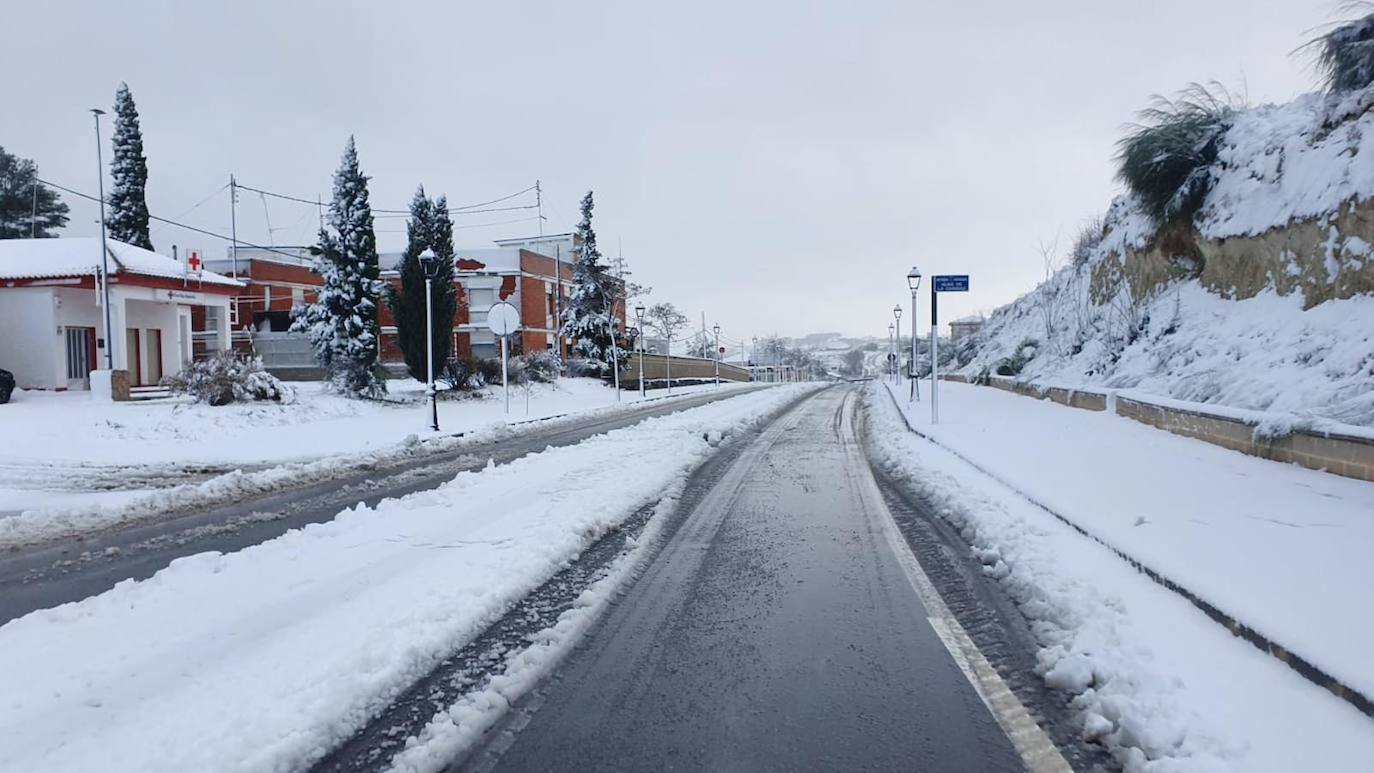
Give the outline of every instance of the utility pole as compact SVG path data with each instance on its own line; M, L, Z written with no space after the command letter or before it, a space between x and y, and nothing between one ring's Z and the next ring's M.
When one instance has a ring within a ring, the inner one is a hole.
M97 146L100 212L101 244L101 272L102 304L104 308L106 370L113 371L113 359L112 355L114 340L112 328L108 273L109 272L108 251L106 243L106 231L105 198L103 186L103 161L100 134L100 116L105 114L103 110L96 108L90 110L94 114Z
M32 191L31 233L31 239L36 237L36 223L37 211L38 189L38 181L36 169L35 170L31 187Z
M721 354L720 349L720 327L717 323L713 328L715 336L714 368L714 378L716 387L720 385L720 358Z
M231 204L231 264L232 278L238 279L237 269L238 268L237 259L236 213L237 193L236 180L234 174L231 173L229 181Z
M561 361L566 360L566 352L564 346L564 341L561 331L562 264L561 257L561 243L555 243L555 252L556 273L555 282L555 316L554 325L557 350Z

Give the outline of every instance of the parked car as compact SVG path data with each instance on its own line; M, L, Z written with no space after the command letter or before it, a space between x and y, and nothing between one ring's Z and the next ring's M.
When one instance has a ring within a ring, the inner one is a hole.
M6 370L0 369L0 405L8 402L15 386L15 380L13 374Z

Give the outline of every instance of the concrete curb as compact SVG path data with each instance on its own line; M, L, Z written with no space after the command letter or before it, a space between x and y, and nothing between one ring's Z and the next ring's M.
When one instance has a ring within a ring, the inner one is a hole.
M1080 534L1104 547L1158 584L1184 598L1214 621L1225 627L1234 635L1244 639L1257 648L1278 660L1309 681L1348 703L1368 717L1374 718L1374 700L1298 655L1204 599L1186 587L1153 569L1089 531L1084 527L1056 511L1015 485L958 451L944 444L913 426L902 411L895 395L884 386L885 391L910 431L956 457L1015 492L1023 498Z

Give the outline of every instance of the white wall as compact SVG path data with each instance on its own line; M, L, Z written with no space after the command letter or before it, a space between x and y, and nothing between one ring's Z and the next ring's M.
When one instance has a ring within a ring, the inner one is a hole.
M27 288L0 288L0 367L13 373L18 387L51 389L65 385L64 354L65 342L56 328L54 289L50 287L31 287Z

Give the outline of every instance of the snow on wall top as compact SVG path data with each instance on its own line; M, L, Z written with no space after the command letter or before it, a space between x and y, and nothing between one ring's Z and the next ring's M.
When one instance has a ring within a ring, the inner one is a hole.
M0 240L0 279L41 279L67 277L95 276L100 259L99 239L94 237ZM176 279L185 279L188 275L183 263L148 250L114 240L107 240L111 275L127 274ZM199 282L240 287L241 282L205 269L197 278Z
M1282 105L1265 105L1237 112L1222 141L1210 191L1196 222L1200 233L1205 239L1259 234L1271 228L1284 226L1296 219L1308 219L1335 212L1346 200L1362 201L1374 195L1374 112L1367 111L1374 101L1374 87L1345 95L1308 94Z

